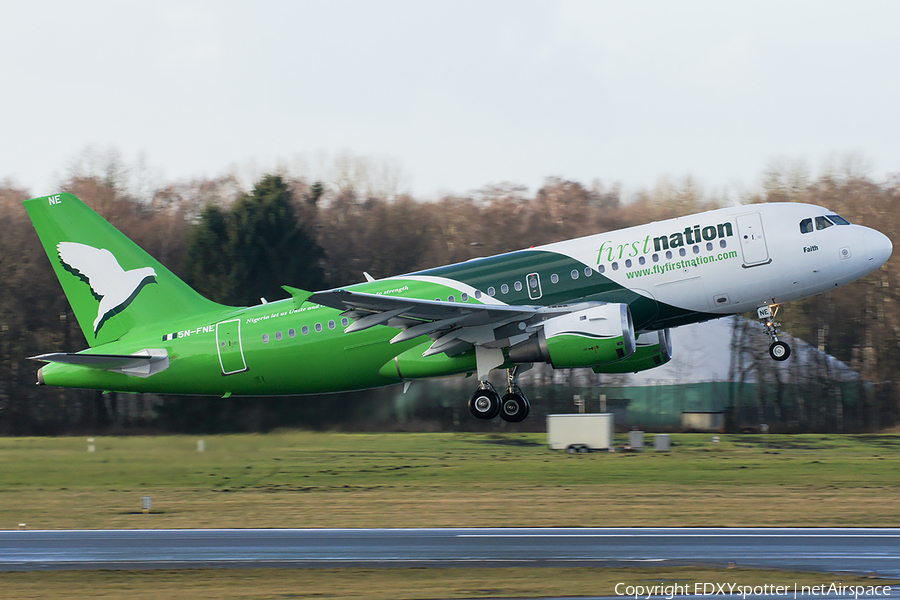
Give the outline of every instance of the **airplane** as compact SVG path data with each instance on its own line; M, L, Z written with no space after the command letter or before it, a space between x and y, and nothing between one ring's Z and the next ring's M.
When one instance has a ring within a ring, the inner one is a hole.
M313 292L282 286L291 297L250 307L224 306L203 297L72 194L64 193L26 200L24 204L89 346L78 353L49 353L31 358L47 363L37 371L38 384L134 393L230 395L294 395L356 390L452 375L476 375L478 385L467 406L474 417L520 422L529 414L530 403L517 384L518 375L540 362L556 368L591 368L598 373L638 372L666 363L672 358L670 328L754 310L772 341L768 350L774 360L787 360L791 348L778 337L777 312L779 305L843 286L878 269L893 253L890 239L876 230L853 224L825 208L808 204L777 203L734 206L382 279L366 276L366 281L341 288ZM506 369L507 385L502 397L487 379L493 369Z

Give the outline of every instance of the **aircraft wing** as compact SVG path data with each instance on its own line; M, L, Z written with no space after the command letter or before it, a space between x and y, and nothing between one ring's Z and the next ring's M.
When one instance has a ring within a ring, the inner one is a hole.
M422 356L428 356L443 352L450 356L461 354L475 348L479 373L484 374L504 362L502 349L525 340L533 333L535 325L551 315L571 312L573 307L517 306L498 304L479 304L463 302L450 302L371 294L344 290L333 290L311 294L309 301L341 311L355 320L344 330L348 333L364 330L377 325L387 325L401 330L390 342L397 343L427 335L434 341Z
M343 290L329 291L315 293L308 299L312 302L347 312L351 311L373 315L393 312L408 319L435 321L459 317L467 317L467 325L483 324L512 317L531 317L546 307L535 306L513 306L501 304L480 304L419 299L354 292ZM359 331L368 326L358 326L358 322L351 325L349 331Z

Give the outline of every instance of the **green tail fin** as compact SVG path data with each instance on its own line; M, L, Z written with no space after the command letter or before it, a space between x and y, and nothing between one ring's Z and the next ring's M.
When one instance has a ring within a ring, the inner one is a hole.
M26 209L90 346L95 346L119 339L130 331L174 319L213 310L222 306L204 298L71 193L25 200Z

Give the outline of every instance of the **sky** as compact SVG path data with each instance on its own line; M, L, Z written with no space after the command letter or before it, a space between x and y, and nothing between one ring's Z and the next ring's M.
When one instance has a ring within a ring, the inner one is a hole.
M748 190L761 183L764 170L789 161L804 161L816 174L853 155L869 176L880 181L900 171L900 2L768 1L423 1L104 1L0 0L0 177L37 195L53 193L84 154L113 149L128 163L145 165L148 176L165 183L237 173L250 178L278 168L313 179L330 178L340 157L355 156L397 189L427 200L448 193L462 194L500 182L520 183L535 191L548 176L640 189L690 176L705 189Z

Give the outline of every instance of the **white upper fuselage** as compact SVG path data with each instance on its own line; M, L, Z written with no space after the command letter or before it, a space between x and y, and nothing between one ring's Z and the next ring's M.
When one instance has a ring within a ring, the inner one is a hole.
M543 246L541 250L557 252L589 265L617 284L662 303L701 313L726 314L744 312L765 304L777 304L817 294L853 281L879 268L890 256L893 247L888 237L875 230L858 225L840 224L844 220L829 218L834 212L814 205L794 203L774 203L730 207Z

